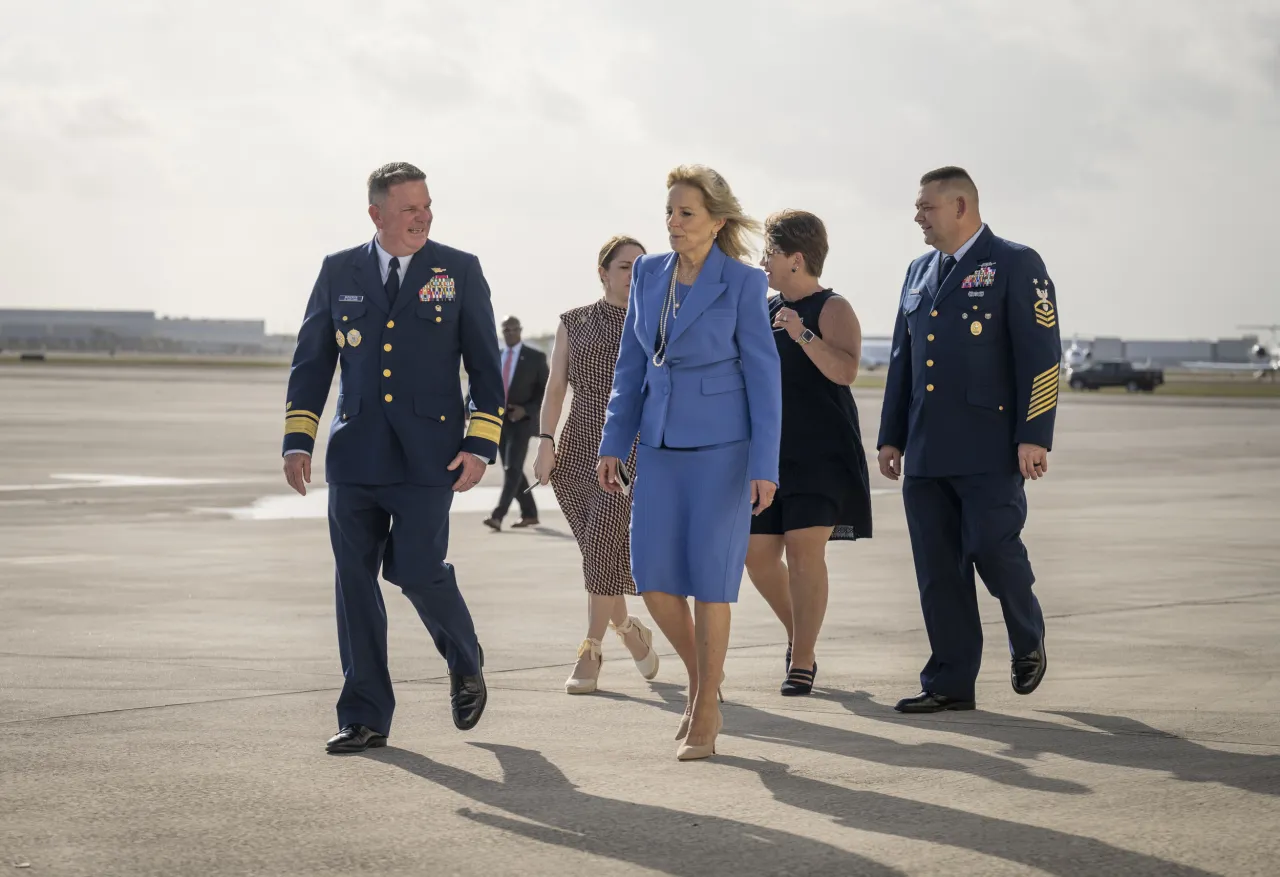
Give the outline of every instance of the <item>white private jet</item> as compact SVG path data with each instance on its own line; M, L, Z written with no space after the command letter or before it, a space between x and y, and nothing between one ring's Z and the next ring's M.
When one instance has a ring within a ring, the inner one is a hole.
M1089 362L1092 356L1091 349L1082 347L1080 345L1077 337L1073 337L1072 346L1064 353L1064 362L1067 368L1077 368L1081 367Z
M1181 362L1184 368L1196 370L1221 371L1238 373L1250 372L1259 380L1266 378L1275 381L1280 370L1280 344L1277 334L1280 329L1280 324L1269 325L1244 325L1237 328L1267 330L1271 336L1268 344L1258 343L1253 346L1250 352L1251 361L1246 363L1202 362Z

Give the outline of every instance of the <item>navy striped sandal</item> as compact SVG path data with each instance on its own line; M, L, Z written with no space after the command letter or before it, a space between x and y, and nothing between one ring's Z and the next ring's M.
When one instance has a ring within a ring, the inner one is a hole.
M801 696L810 694L816 678L817 667L816 660L812 670L797 668L792 668L781 687L780 692L783 696Z

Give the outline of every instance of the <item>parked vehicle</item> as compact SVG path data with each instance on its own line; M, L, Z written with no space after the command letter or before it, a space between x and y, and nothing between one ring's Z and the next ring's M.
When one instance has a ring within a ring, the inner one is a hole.
M1080 366L1068 368L1068 384L1074 390L1096 389L1109 386L1123 386L1130 392L1153 392L1156 387L1164 383L1164 370L1152 368L1136 368L1132 363L1122 360L1094 360Z

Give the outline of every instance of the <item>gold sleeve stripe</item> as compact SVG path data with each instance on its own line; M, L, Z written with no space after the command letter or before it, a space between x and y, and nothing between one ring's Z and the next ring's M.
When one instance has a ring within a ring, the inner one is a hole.
M1057 394L1048 394L1040 397L1034 397L1027 403L1028 410L1032 410L1047 404L1056 404L1057 398Z
M287 418L296 417L304 417L309 418L318 423L319 419L319 416L309 411L299 410L290 410L287 414Z
M1030 407L1026 420L1029 421L1055 408L1056 407L1057 397L1054 395Z
M1043 381L1045 382L1034 383L1031 389L1033 394L1049 389L1055 388L1059 385L1057 381Z
M285 435L296 434L303 434L312 439L316 439L317 430L316 426L312 424L308 426L310 422L305 420L294 423L286 423L284 433Z
M1033 380L1035 383L1051 377L1055 377L1059 376L1060 366L1054 364L1054 366L1037 375Z
M1043 387L1040 389L1032 390L1032 397L1029 402L1034 405L1042 399L1046 399L1052 396L1057 396L1057 387Z
M503 421L499 418L493 415L484 412L476 411L477 412L472 412L471 417L473 421L478 418L494 423L500 427L503 425Z
M467 433L468 437L474 437L493 442L498 444L501 434L501 427L483 419L479 419L473 414Z

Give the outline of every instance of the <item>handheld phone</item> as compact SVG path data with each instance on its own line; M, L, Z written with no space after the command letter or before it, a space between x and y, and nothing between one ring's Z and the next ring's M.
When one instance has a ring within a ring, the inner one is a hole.
M618 477L622 487L622 492L624 495L629 494L631 486L631 479L627 471L625 464L620 463L618 467Z

